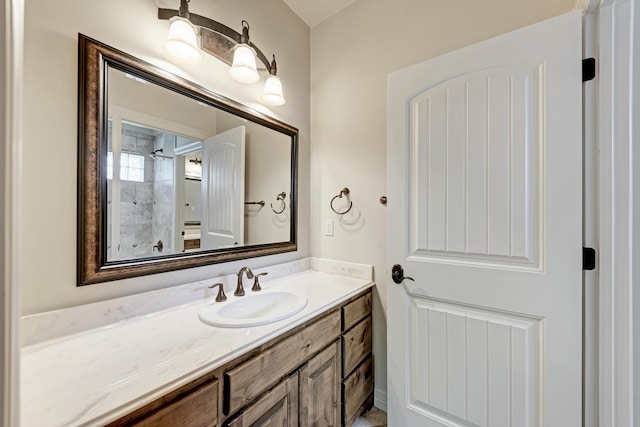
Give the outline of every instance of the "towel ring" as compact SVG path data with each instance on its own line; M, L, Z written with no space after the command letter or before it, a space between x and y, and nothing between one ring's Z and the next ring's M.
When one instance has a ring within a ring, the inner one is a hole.
M282 192L278 194L276 200L282 202L282 209L278 211L273 208L273 204L271 202L270 204L272 211L277 214L280 214L284 212L286 208L286 204L284 200L286 197L286 193L284 192Z
M349 206L345 211L341 212L337 211L333 206L335 199L344 197L343 196L343 195L347 196L349 193L349 189L345 187L341 190L339 194L335 196L331 199L330 206L334 213L335 213L339 215L343 215L347 213L351 210L353 202L349 200Z

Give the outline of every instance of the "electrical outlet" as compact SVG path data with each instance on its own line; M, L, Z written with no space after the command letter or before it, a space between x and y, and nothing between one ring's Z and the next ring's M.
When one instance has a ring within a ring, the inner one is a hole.
M325 236L333 236L334 234L334 224L333 220L326 220L324 225L324 232Z

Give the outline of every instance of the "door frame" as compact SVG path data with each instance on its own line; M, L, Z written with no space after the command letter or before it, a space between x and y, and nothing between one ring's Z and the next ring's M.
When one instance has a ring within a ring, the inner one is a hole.
M597 165L597 76L595 80L583 83L583 240L583 246L598 249L598 228L597 224L598 212L598 202L597 177L594 172L598 170ZM598 427L598 421L598 309L598 270L583 272L583 427ZM597 57L597 21L593 13L584 13L583 18L583 58Z
M0 424L4 426L16 426L20 424L19 407L19 375L20 342L19 338L20 318L20 265L19 261L20 245L21 176L23 72L24 10L24 0L5 0L0 14L4 30L0 31L0 64L4 65L0 72L0 98L3 102L0 106L0 130L2 134L0 145L0 220L2 227L0 242L0 305L3 314L0 318L0 340L2 347L0 354L0 403Z
M590 237L599 253L595 279L585 280L585 286L592 280L597 290L597 302L588 315L597 319L597 354L590 354L597 362L597 376L594 380L598 394L598 414L587 425L627 426L638 422L636 412L640 413L640 360L640 294L633 292L633 285L640 276L640 149L640 125L635 118L640 110L640 88L633 84L633 76L640 71L640 11L635 7L640 4L635 0L591 0L585 18L589 32L586 37L593 42L593 52L597 54L598 65L596 87L592 94L598 101L592 103L592 111L585 110L586 121L592 117L597 125L593 130L596 149L591 170L596 178L593 182L596 212L586 209L584 213L594 215L592 235L585 233L587 244Z

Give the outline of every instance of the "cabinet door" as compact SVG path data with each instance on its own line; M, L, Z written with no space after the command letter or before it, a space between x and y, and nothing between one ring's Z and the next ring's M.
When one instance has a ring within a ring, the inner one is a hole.
M340 342L336 341L305 364L300 370L300 426L329 427L340 425L340 376L340 365L341 355Z
M280 383L253 404L244 409L242 413L228 424L228 427L298 427L298 373L292 375Z

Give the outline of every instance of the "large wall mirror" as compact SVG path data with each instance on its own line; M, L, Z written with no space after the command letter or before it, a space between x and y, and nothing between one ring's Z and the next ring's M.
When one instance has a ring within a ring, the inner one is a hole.
M296 197L297 129L201 87L138 59L79 34L79 139L78 284L83 285L215 263L296 250Z

